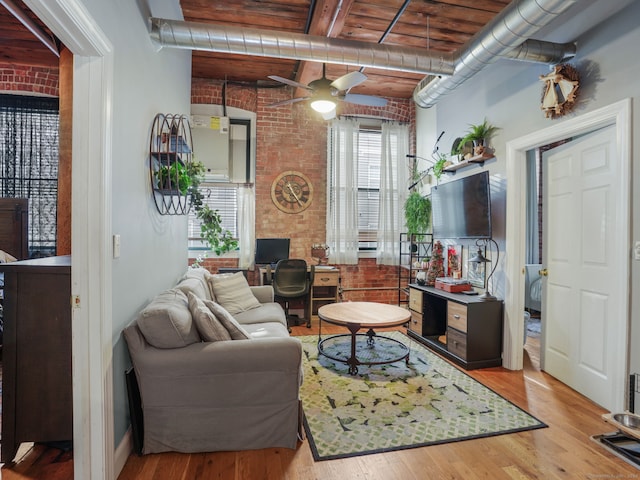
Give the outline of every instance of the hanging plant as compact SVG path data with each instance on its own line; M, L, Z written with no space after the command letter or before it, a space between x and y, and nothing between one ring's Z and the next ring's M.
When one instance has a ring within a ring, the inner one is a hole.
M431 216L431 202L429 198L416 191L412 191L408 196L405 202L404 208L405 212L405 221L408 233L411 235L422 234L427 233L430 226Z
M206 204L195 210L197 218L201 220L201 237L218 256L235 249L239 246L237 240L233 238L230 231L222 228L222 220L218 210L213 210Z
M444 168L452 163L448 161L446 154L440 153L436 161L433 166L433 175L438 181L444 172Z
M204 178L204 174L205 168L202 162L190 162L188 172L190 180L189 192L191 196L191 205L194 209L197 217L201 222L201 228L200 237L217 256L222 255L224 253L237 249L238 245L238 241L234 239L230 231L222 228L222 220L218 210L213 210L203 202L203 195L199 187Z

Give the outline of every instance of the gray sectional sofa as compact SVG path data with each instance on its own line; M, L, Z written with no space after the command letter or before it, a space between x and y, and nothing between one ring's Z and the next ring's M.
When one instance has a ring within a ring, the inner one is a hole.
M143 414L143 438L142 453L230 451L274 447L296 448L301 432L299 390L302 380L301 366L302 352L300 340L289 336L284 311L274 300L271 286L249 287L241 274L213 275L201 268L188 270L176 287L159 294L123 332L130 354L139 387ZM235 324L231 339L208 341L210 333L203 327L200 313L194 310L196 301L202 311L220 304L230 313Z

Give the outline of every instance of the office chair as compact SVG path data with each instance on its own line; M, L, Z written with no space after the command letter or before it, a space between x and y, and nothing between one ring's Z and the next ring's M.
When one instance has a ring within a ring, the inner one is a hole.
M289 301L302 298L305 299L305 316L307 316L307 327L311 328L311 312L308 312L308 303L307 298L314 280L314 267L312 264L308 273L306 260L300 259L285 259L279 261L276 265L272 279L271 276L271 268L267 266L267 283L271 283L274 289L275 299L283 301L288 324L289 322Z

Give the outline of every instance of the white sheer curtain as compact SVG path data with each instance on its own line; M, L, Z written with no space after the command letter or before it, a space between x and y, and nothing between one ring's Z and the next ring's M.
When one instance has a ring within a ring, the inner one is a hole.
M394 122L386 122L382 124L380 184L379 197L379 220L377 236L377 264L399 265L399 237L404 228L404 219L403 208L408 192L408 169L405 161L409 146L409 132L407 126Z
M337 264L358 264L358 187L357 183L358 173L358 143L360 123L356 120L348 119L340 119L332 121L329 127L327 149L328 166L327 177L328 181L327 198L328 211L326 228L327 236L327 243L330 248L330 262Z
M255 244L255 193L253 185L246 185L238 188L238 215L239 223L238 227L239 247L239 255L238 266L242 269L248 269L253 268Z

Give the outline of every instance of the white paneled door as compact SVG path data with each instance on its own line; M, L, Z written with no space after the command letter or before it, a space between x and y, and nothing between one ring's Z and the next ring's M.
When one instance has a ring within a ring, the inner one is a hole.
M626 312L622 311L619 296L627 293L617 291L614 245L616 230L615 192L617 168L615 127L611 126L582 137L545 153L543 159L545 181L543 226L544 236L543 263L547 276L543 278L543 318L544 322L542 364L544 370L605 408L613 408L615 388L613 366L617 342L626 327Z

